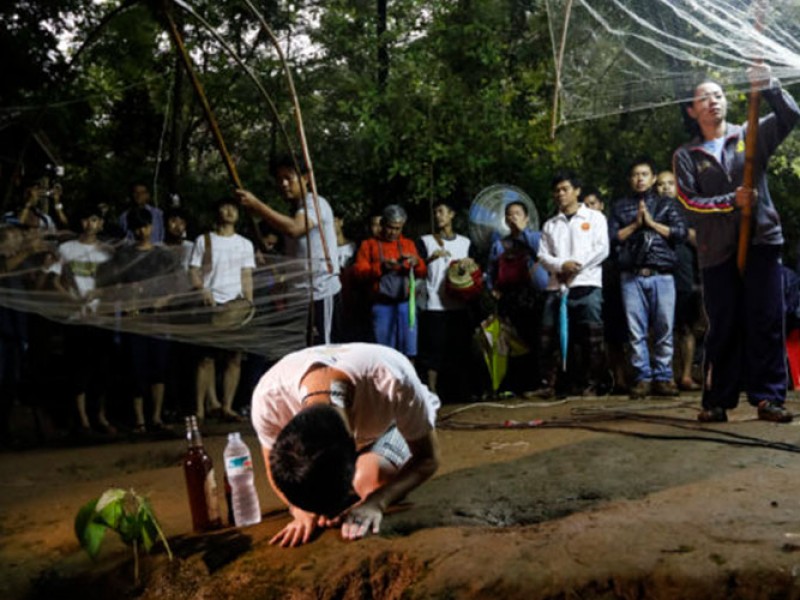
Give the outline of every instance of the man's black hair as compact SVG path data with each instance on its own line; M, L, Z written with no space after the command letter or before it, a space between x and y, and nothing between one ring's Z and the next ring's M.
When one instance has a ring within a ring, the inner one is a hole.
M640 155L633 159L630 163L627 172L629 176L632 174L634 168L641 165L648 165L651 170L651 173L655 176L657 173L655 161L651 157L647 155Z
M138 229L152 224L152 215L149 210L143 207L138 207L130 210L127 217L127 225L129 230L134 232Z
M275 177L279 168L286 168L298 172L299 168L299 175L306 175L308 171L305 162L301 157L288 154L276 156L270 163L270 173Z
M226 196L217 200L214 204L214 208L215 218L218 218L218 214L220 209L224 206L229 205L234 207L240 209L241 205L238 199L232 196Z
M341 417L333 406L326 404L317 404L302 410L282 429L269 455L270 471L274 483L292 505L306 511L334 518L357 499L352 485L357 455L354 441Z
M575 188L582 188L582 182L574 172L569 170L561 170L555 174L551 181L551 189L553 189L561 182L567 181Z
M444 206L453 212L457 212L456 211L453 200L439 199L433 203L432 208L435 211L439 206Z
M260 237L265 237L268 235L276 235L280 240L281 236L280 233L276 230L266 221L263 220L258 223L257 228Z
M680 103L680 108L685 130L693 137L702 137L702 132L696 120L688 114L688 109L693 107L694 100L696 91L699 86L708 83L713 83L721 86L720 82L706 73L703 73L691 80L689 89L686 89L685 100Z
M104 218L103 213L99 206L99 203L91 203L84 206L77 211L76 218L80 220L88 219L93 216L96 216L100 218Z
M188 214L183 208L179 207L169 207L164 213L164 221L165 223L169 221L169 219L177 217L188 223Z
M521 207L525 215L529 217L529 211L527 205L523 202L519 200L512 200L505 205L504 210L504 214L506 214L510 206L517 206Z
M580 202L584 203L586 197L594 195L601 202L605 203L605 199L597 187L588 187L586 188L581 188Z

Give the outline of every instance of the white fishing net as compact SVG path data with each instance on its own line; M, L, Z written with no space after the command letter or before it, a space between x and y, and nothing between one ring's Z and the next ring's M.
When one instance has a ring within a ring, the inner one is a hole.
M0 226L0 308L38 314L55 321L88 325L226 349L250 352L275 360L306 345L306 325L309 306L309 271L307 261L274 255L259 256L259 265L253 273L254 301L252 305L204 306L202 292L191 289L188 274L180 260L168 261L168 269L162 263L151 276L135 262L114 262L113 273L105 275L110 282L81 297L68 273L61 275L64 290L57 289L54 281L57 277L50 267L56 259L58 242L75 235L68 232L45 236L40 232ZM136 269L136 277L126 277L127 271ZM111 247L119 254L122 245L118 243ZM127 279L136 281L118 283Z
M800 3L796 0L546 0L556 65L558 94L555 113L557 125L680 102L689 98L695 83L704 76L714 77L729 93L750 89L745 69L756 60L763 60L784 84L800 81Z

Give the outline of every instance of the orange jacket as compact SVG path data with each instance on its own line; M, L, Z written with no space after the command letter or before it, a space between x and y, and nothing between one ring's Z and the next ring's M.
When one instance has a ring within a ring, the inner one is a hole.
M372 282L372 291L377 293L380 278L383 273L381 262L381 252L384 260L395 260L399 261L401 252L404 257L412 256L416 257L418 262L414 269L414 274L418 281L427 277L427 268L425 263L420 257L413 241L401 235L397 241L386 241L376 238L370 238L363 241L359 247L353 267L355 275L359 279ZM406 261L397 269L406 274L409 270L409 266Z

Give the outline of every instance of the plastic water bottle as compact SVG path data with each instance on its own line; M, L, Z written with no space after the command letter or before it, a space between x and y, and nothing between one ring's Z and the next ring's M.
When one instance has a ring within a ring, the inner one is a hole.
M239 432L233 432L228 434L228 442L224 451L224 458L225 470L231 489L234 520L236 527L242 527L252 525L261 522L261 514L259 500L254 482L254 474L251 454L247 446L242 440Z

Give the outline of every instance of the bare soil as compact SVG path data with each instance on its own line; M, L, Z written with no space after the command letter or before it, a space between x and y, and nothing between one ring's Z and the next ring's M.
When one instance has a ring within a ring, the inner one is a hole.
M121 442L77 448L42 449L0 453L0 598L35 598L254 598L407 598L800 598L800 424L778 425L755 421L755 410L745 404L731 414L732 423L702 427L694 421L698 398L686 397L676 400L579 399L536 405L521 401L442 408L440 435L444 463L438 475L388 514L380 535L356 542L344 542L336 529L322 532L309 546L282 550L267 543L289 518L268 486L250 425L240 426L257 462L257 483L265 520L247 529L228 528L208 535L192 535L182 470L183 440ZM72 528L77 508L113 485L148 494L177 558L170 562L162 548L142 560L142 584L134 586L130 550L109 533L96 563L82 553ZM206 426L206 447L219 467L229 425Z

